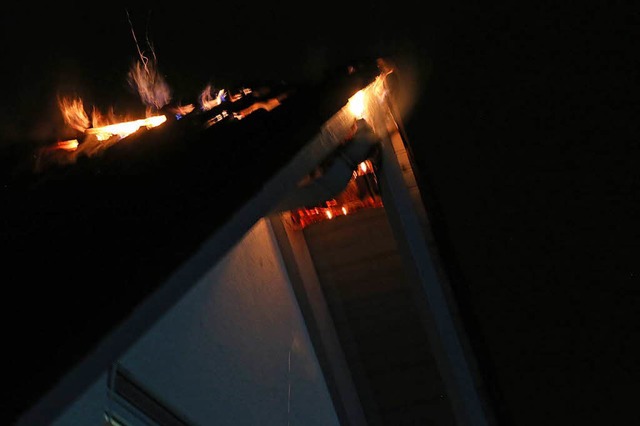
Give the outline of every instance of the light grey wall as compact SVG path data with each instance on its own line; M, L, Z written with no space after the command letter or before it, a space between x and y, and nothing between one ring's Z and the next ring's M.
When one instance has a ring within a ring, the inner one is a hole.
M120 363L146 388L178 413L183 415L197 425L339 426L338 420L320 368L292 290L269 221L261 219L235 247L190 290L180 302L170 311L121 358ZM104 394L95 386L63 415L55 426L78 425L77 415L91 411L104 400Z

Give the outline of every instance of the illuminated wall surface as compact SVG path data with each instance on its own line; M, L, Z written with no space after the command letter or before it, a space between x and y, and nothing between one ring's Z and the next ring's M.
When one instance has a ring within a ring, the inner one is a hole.
M176 412L197 425L320 425L324 426L339 425L327 388L291 287L276 243L268 221L263 219L256 224L232 250L193 287L191 291L148 332L125 353L120 362L138 382ZM54 426L89 424L102 425L104 408L108 405L106 374L60 417Z

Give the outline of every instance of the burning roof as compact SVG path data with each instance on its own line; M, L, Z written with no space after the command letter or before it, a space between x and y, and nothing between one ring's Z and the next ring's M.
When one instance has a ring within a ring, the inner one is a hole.
M210 96L202 96L189 109L168 103L157 107L146 117L128 121L129 129L83 124L84 130L75 141L61 141L40 148L28 157L28 166L2 176L3 219L1 224L6 292L3 320L7 342L11 342L10 380L2 411L10 422L29 409L102 341L130 316L136 307L164 284L165 280L213 234L227 225L245 205L322 130L325 123L346 105L348 98L380 76L375 62L366 60L337 70L320 82L303 86L243 87L240 91L207 89ZM272 205L251 212L257 219L278 202L273 198ZM61 107L80 108L79 102L64 100Z

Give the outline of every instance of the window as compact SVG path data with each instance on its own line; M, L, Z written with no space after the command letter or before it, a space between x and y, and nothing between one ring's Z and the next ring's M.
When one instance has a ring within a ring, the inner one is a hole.
M126 370L120 365L115 363L110 370L108 378L108 406L105 412L105 424L111 426L190 426L188 422L151 393Z

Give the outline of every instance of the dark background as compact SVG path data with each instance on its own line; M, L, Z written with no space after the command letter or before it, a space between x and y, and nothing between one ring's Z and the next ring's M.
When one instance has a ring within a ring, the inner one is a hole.
M141 47L147 49L145 36L153 43L160 68L177 98L191 101L208 82L217 87L261 81L305 82L320 79L325 71L363 57L393 55L415 93L403 120L426 194L426 203L447 269L470 321L469 328L494 395L500 421L513 425L632 424L640 422L636 406L640 376L638 361L638 334L640 227L637 40L638 10L617 8L613 2L570 6L553 2L491 4L446 2L442 3L375 2L313 2L290 7L242 2L203 6L182 4L127 10ZM3 146L57 139L64 131L55 100L58 94L78 93L89 106L140 109L139 101L126 84L126 74L137 53L126 8L106 5L47 10L9 4L3 7L1 27L2 96L0 119Z

